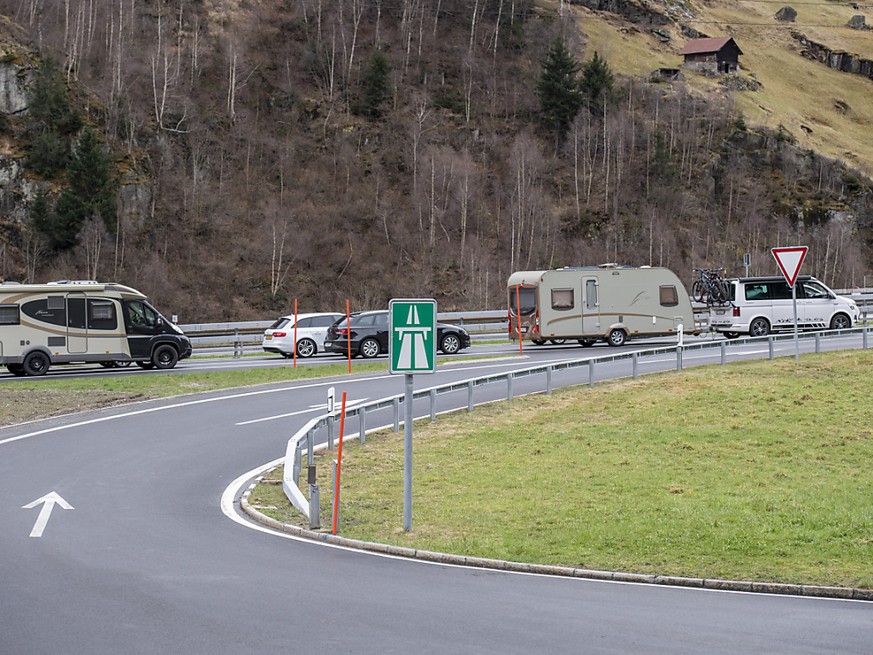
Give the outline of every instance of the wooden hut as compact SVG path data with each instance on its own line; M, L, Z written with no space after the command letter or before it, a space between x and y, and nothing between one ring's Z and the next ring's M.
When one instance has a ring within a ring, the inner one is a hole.
M718 37L716 38L707 38L693 39L687 42L680 52L684 57L684 66L715 74L737 74L739 70L738 56L744 54L735 42L732 37Z

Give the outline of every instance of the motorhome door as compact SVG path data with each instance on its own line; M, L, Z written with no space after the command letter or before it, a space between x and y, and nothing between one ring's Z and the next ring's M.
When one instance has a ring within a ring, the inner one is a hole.
M583 300L582 313L582 330L583 334L597 334L601 332L600 319L599 285L597 279L593 277L586 277L582 279L582 296Z
M88 332L86 318L86 297L84 293L78 292L72 292L67 294L66 298L67 308L67 349L68 353L87 353L88 349ZM48 300L51 302L51 295Z

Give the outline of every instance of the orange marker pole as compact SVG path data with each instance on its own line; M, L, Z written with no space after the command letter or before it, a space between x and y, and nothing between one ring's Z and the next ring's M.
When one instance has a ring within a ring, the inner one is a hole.
M346 299L346 303L347 345L348 368L348 372L350 375L352 371L351 360L351 343L350 310L349 301L350 300Z
M294 349L293 368L297 369L296 368L297 364L297 354L296 350L297 346L297 335L298 305L298 301L296 297L294 300Z
M346 392L344 391L342 395L338 449L336 475L334 487L333 519L332 522L332 534L337 535L337 529L339 510L341 471L345 413L346 407Z
M516 305L517 327L517 331L519 342L520 355L523 355L522 334L521 330L520 315L520 294L519 285L517 284L515 289L516 291Z

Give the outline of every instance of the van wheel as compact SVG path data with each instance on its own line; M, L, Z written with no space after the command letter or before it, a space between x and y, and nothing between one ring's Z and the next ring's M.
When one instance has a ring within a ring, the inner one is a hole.
M609 334L607 338L608 345L615 347L619 347L624 345L627 339L626 333L620 329L613 329Z
M566 343L566 339L562 338L550 338L549 340L552 344L557 345L562 345Z
M305 358L313 356L317 351L317 347L314 341L307 338L306 339L302 339L297 343L296 350L298 356Z
M756 318L750 323L749 330L750 335L754 337L760 337L767 336L770 332L770 324L765 318Z
M359 354L368 359L376 357L380 352L380 347L378 342L375 339L369 338L360 343Z
M16 376L20 377L25 375L24 367L20 364L8 364L6 367L9 372Z
M165 344L165 345L158 346L153 354L152 362L156 368L163 369L170 369L174 367L178 361L178 354L174 347Z
M578 342L581 346L586 347L591 347L594 345L595 341L594 339L579 339Z
M34 351L27 355L24 360L22 365L25 374L29 376L40 376L45 374L48 370L50 366L50 359L46 354L40 351Z
M830 329L834 330L838 330L847 329L851 327L851 320L847 315L843 314L836 314L831 320L830 325Z
M544 344L546 340L542 339L532 339L532 343L535 345L540 346Z
M137 361L136 364L141 368L145 370L149 370L154 368L156 366L150 361Z

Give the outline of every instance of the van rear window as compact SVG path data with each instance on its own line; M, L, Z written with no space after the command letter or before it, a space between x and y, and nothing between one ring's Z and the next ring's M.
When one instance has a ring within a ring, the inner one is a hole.
M0 325L18 325L20 322L19 306L14 304L10 304L8 305L0 305Z

